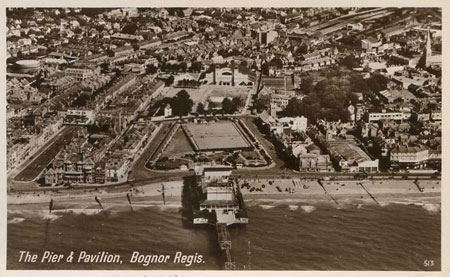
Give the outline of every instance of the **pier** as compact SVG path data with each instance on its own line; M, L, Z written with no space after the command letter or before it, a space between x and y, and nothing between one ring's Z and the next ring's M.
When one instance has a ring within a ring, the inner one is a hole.
M207 224L216 234L217 245L220 250L224 252L225 260L224 267L227 271L236 269L236 264L232 257L231 250L232 245L228 226L235 225L241 225L249 223L243 198L238 185L238 181L230 177L232 172L232 167L226 166L209 166L200 168L199 167L193 180L191 189L189 190L190 198L189 204L193 210L193 224Z
M233 263L231 252L231 238L228 230L226 224L222 223L217 223L216 226L217 238L220 249L224 251L226 255L225 268L227 270L232 270L236 269L236 266L234 261Z

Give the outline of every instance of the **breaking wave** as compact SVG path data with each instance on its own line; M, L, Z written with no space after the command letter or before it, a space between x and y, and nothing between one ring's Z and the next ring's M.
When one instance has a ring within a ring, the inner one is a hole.
M15 224L23 222L23 221L26 219L22 218L15 217L9 220L8 221L7 223L10 224Z
M42 216L41 218L45 220L52 221L56 221L54 220L58 219L62 217L62 215L58 215L54 213L52 214L47 214Z
M313 212L316 208L314 206L310 206L304 205L306 206L301 206L301 208L305 213L309 213Z
M420 206L427 211L431 213L438 213L441 209L441 208L440 204L436 204L427 203L419 205Z
M103 211L100 209L66 209L64 210L55 210L55 213L59 213L57 214L64 213L72 213L78 215L84 214L85 215L94 215L99 213Z
M274 208L276 206L270 205L259 205L259 207L265 210Z

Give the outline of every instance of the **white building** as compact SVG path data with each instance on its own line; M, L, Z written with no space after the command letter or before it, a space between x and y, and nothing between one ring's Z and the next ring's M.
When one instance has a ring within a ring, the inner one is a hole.
M304 132L306 131L307 123L307 118L303 117L286 117L278 119L277 122L271 123L269 128L271 133L279 136L284 134L286 130L290 130L291 132L295 132L299 133Z
M268 45L278 37L278 33L275 29L273 25L274 24L267 24L260 22L254 22L250 32L252 38L256 39L258 42L264 45Z
M168 117L172 116L172 109L170 105L171 104L169 104L165 106L164 111L164 117Z
M67 68L65 71L65 75L75 77L77 81L83 81L88 78L94 75L94 71L92 69L86 68Z
M202 180L204 183L219 182L228 182L229 176L231 176L232 171L232 167L223 166L219 166L213 167L215 166L208 167L200 166L195 168L196 174L202 176Z
M278 119L278 122L284 125L290 127L292 131L299 132L305 132L307 127L307 118L303 116L299 117L286 117Z
M381 41L377 39L372 37L368 37L368 38L361 40L361 47L366 50L370 50L374 48L380 47L382 43Z
M374 122L384 120L388 120L401 121L406 118L402 112L397 112L381 111L379 112L369 112L368 117L368 122Z
M252 84L247 75L240 72L237 69L233 70L231 68L225 67L226 68L214 69L211 73L207 73L204 80L209 84L213 84L229 86L246 86L250 83Z
M347 30L349 30L362 31L364 28L363 24L359 22L357 23L348 23L347 26Z
M274 117L276 117L276 113L281 111L285 109L287 106L289 102L289 100L296 96L295 92L293 91L286 91L273 90L270 94L270 114ZM302 99L302 96L298 98Z
M431 119L435 121L441 121L442 119L442 112L439 110L433 110L431 113Z
M207 188L207 200L210 201L216 200L223 201L232 201L234 197L232 187L228 186L219 186L213 187L215 186L210 186L208 187Z
M282 109L286 108L288 104L290 99L294 97L293 95L285 94L271 94L270 97L270 104L272 104Z

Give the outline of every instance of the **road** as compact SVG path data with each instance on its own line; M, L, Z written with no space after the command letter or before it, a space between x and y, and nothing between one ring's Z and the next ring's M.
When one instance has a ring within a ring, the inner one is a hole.
M266 170L262 171L240 170L236 170L231 174L234 176L243 178L266 179L293 178L319 179L326 178L331 178L336 180L349 179L355 180L358 173L330 172L299 172L291 170L286 170L275 172ZM440 179L440 176L427 173L403 173L377 172L375 173L368 173L367 178L380 179Z
M286 166L284 161L279 155L275 149L275 146L267 139L262 134L258 129L258 128L254 122L255 118L254 117L250 117L246 116L248 117L242 117L241 119L252 133L254 134L257 139L267 151L272 158L276 165L272 168L268 169L264 169L265 172L281 172ZM243 171L245 172L250 171L247 169L242 170ZM236 170L237 172L241 171L241 170Z
M146 168L146 164L156 153L170 131L174 121L161 122L162 125L137 161L132 168L129 181L117 184L93 185L86 185L70 187L44 187L36 188L33 186L14 186L14 191L63 191L65 190L78 191L90 189L98 189L117 190L129 188L132 185L138 185L162 182L166 181L181 180L183 177L194 174L192 171L175 172L153 171ZM240 119L244 122L270 154L275 162L275 167L262 170L243 169L233 170L233 176L248 179L268 179L291 178L310 178L314 179L328 177L341 180L346 179L355 180L355 173L329 172L297 172L290 169L286 169L284 161L280 158L272 143L265 138L258 130L253 117L246 116ZM16 176L16 180L8 180L9 182L14 181L18 183L30 184L54 157L64 145L70 141L76 127L69 126L58 135L55 140L49 141L40 151L37 157L20 173ZM411 179L440 179L440 176L436 175L420 173L389 173L383 172L367 174L369 178L382 179L402 179L406 178Z
M70 191L71 193L82 192L93 189L96 190L101 189L107 191L120 191L129 189L132 186L137 186L147 184L155 184L162 182L181 180L187 176L195 174L191 171L164 173L157 173L152 171L148 171L151 177L114 184L96 185L83 185L71 187L45 187L31 188L15 189L14 192L29 192L50 191L57 192ZM249 171L245 172L241 171L233 171L232 176L236 178L249 179L276 179L285 178L308 179L321 179L325 177L331 177L338 181L347 180L355 180L355 173L351 173L333 172L329 173L313 172L300 172L288 171L276 174L264 171ZM422 180L422 179L429 180L435 178L435 180L441 180L440 176L433 176L429 174L412 173L397 173L394 175L391 173L373 173L368 175L369 179L408 179L413 180L417 179Z
M54 158L59 151L66 145L70 142L74 135L76 128L75 126L67 126L53 139L48 141L38 152L34 154L34 158L24 166L20 173L16 175L13 179L17 181L28 182L32 181L37 178L40 174Z
M159 148L161 143L163 142L166 136L169 132L171 128L172 122L168 121L166 122L161 122L162 126L149 144L142 154L138 159L132 168L131 173L129 177L130 180L139 180L151 178L157 176L164 175L164 173L157 173L149 170L146 167L147 162L152 158Z

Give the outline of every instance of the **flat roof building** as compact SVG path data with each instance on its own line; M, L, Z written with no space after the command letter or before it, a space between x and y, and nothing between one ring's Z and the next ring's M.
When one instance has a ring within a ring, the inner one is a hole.
M372 160L367 153L362 150L356 143L355 139L339 139L335 140L327 140L325 143L325 147L333 160L337 163L341 170L347 172L377 172L379 163L378 159Z

